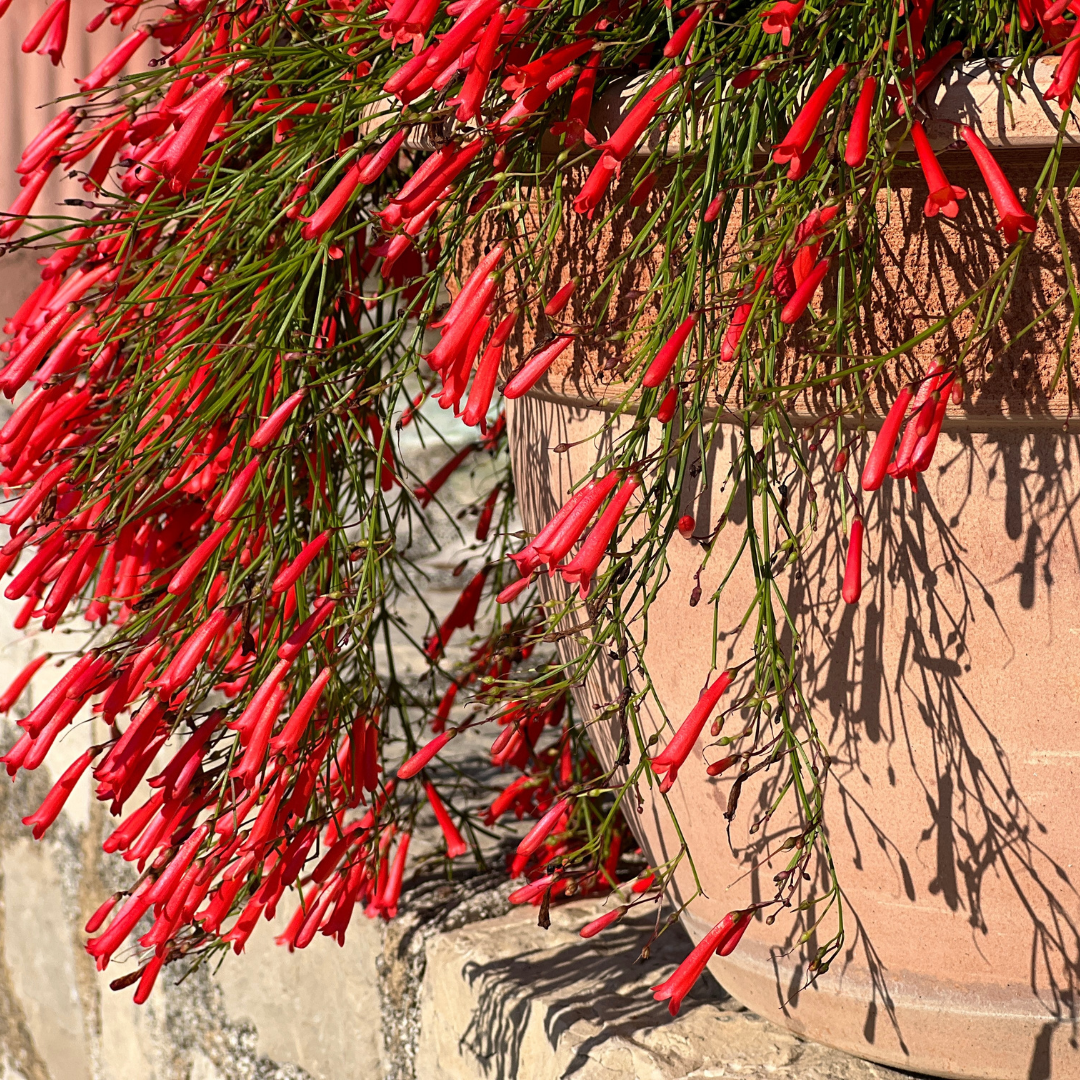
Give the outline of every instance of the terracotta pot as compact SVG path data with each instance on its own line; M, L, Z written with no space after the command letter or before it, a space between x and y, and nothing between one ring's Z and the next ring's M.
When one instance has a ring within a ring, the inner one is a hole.
M782 911L772 927L757 920L732 957L711 962L723 985L749 1008L802 1034L882 1063L943 1076L1001 1078L1080 1077L1076 1021L1080 1000L1080 802L1075 795L1080 763L1080 446L1062 427L1066 398L1049 392L1064 326L1049 321L1038 338L995 353L996 370L951 417L918 496L890 481L868 502L866 582L858 607L840 600L844 552L830 442L813 460L822 516L799 572L782 572L779 582L803 640L799 674L832 755L826 823L846 901L847 947L809 991L797 941L804 924ZM997 263L1004 251L988 226L990 202L965 153L944 155L946 171L971 191L957 227L923 220L921 176L908 171L895 192L896 215L881 246L885 282L869 313L867 335L879 344L902 341ZM731 520L700 582L705 600L689 605L703 549L677 536L668 549L669 576L650 612L645 656L658 696L676 724L690 711L710 669L716 619L719 666L748 659L753 633L738 628L752 596L753 575L743 563L722 593L715 616L709 601L741 539L746 501L738 494ZM605 386L604 354L582 347L539 388L508 408L514 468L527 530L539 529L596 459L596 439L619 388ZM670 795L707 895L696 900L684 922L696 939L727 911L770 896L787 856L768 857L790 833L790 820L771 822L762 835L748 833L775 788L775 778L746 786L730 834L724 816L731 781L708 778L700 760L685 767ZM1003 341L1060 291L1065 279L1052 224L1044 222L1026 258L1003 332ZM681 507L709 531L731 491L720 491L738 434L735 427L702 465L710 485L700 493L691 480ZM680 846L664 803L642 786L643 808L633 824L654 864L672 856ZM617 221L593 250L580 250L581 224L571 221L555 256L564 276L602 272L602 252L630 226ZM617 663L601 663L575 696L587 719L621 692ZM1038 166L1013 157L1006 170L1021 189L1038 175ZM611 764L617 734L603 723L596 726L597 749ZM671 899L691 896L693 879L683 863ZM984 108L982 128L999 147L1009 140ZM646 706L641 721L646 735L661 728L658 712ZM1037 124L1042 105L1028 91L1026 122ZM791 509L802 526L807 512L796 498ZM1074 219L1080 203L1068 198L1066 220ZM561 582L546 581L543 588L563 596ZM949 350L947 334L926 348Z

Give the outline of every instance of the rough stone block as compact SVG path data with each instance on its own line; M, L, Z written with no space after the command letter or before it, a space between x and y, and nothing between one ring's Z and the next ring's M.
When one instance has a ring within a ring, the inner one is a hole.
M382 1076L380 1004L375 964L382 942L381 927L358 911L351 922L344 946L320 935L304 950L292 953L274 943L273 937L283 931L293 911L295 903L284 903L273 925L262 923L241 957L229 956L214 978L222 992L223 1007L230 1020L251 1022L257 1033L256 1052L276 1062L295 1063L315 1080L375 1080Z
M668 931L653 948L649 962L632 964L655 921L648 916L627 920L586 943L576 932L604 909L596 902L579 902L552 910L550 930L539 929L533 907L431 938L427 944L427 967L421 994L421 1028L415 1075L426 1080L518 1080L634 1078L640 1080L735 1076L776 1080L862 1080L899 1074L800 1039L743 1009L706 975L673 1020L664 1003L654 1002L647 988L661 981L688 952L691 944L680 927Z
M29 1038L26 1045L51 1077L72 1080L91 1080L90 1045L77 979L78 956L66 914L60 875L47 849L22 839L3 851L1 862L3 874L3 976L9 990L11 1005L18 1010Z

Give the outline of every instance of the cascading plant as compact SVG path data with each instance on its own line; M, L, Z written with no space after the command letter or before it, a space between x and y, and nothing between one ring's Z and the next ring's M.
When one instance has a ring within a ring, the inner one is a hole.
M659 903L686 847L664 866L628 868L623 808L638 786L730 780L729 820L749 777L769 769L798 820L773 897L727 915L654 993L674 1011L713 953L729 954L758 912L815 911L803 941L833 921L805 967L810 979L825 971L844 943L843 905L823 823L829 756L799 682L799 644L777 576L800 561L811 534L792 525L791 500L816 508L810 457L833 435L841 514L850 529L841 600L858 604L862 585L862 497L892 477L914 484L931 463L948 402L961 403L1007 300L1019 255L1051 200L1063 142L1052 148L1031 209L1022 204L975 131L958 131L986 179L1009 250L998 270L915 338L868 357L853 344L874 279L879 200L900 154L912 143L930 191L924 210L970 228L964 190L948 181L925 132L926 92L957 55L1008 56L1017 70L1040 52L1062 53L1049 97L1068 115L1080 63L1080 37L1071 7L1040 0L724 3L492 0L178 0L150 13L136 1L108 4L88 28L136 25L22 153L23 190L0 224L8 248L42 248L40 284L6 323L0 389L15 406L0 432L8 537L0 550L6 597L24 602L15 625L86 630L60 651L60 681L18 721L23 733L2 759L10 775L39 767L69 724L89 716L95 739L26 821L41 838L84 773L120 822L103 844L134 865L134 879L91 917L87 947L101 968L136 934L139 1002L167 962L187 967L245 941L292 888L299 902L281 942L302 949L318 933L343 939L356 906L390 918L398 908L416 816L430 807L446 839L445 859L490 859L509 817L536 819L507 859L516 902L536 902L543 925L553 898L615 891L614 907L581 932L590 938L638 904ZM754 642L735 670L703 672L701 700L669 736L642 730L640 704L654 694L640 639L676 533L701 544L703 570L723 529L745 529L739 551L758 583L745 617ZM593 350L613 357L605 372L623 395L609 422L630 421L559 512L521 547L500 401L526 395L557 363ZM415 544L446 513L439 494L456 471L487 460L464 590L443 619L429 608ZM728 479L748 493L744 524L700 523L679 512L680 492L726 429L741 440ZM959 352L910 373L869 452L858 427L868 393L909 349L950 326L963 311L973 320ZM602 709L622 726L618 762L600 766L569 693L608 654L617 656L625 690ZM589 281L556 276L552 247L572 219L597 243L617 214L634 233ZM434 472L399 439L407 428L438 440L437 410L452 411L465 437ZM71 0L52 0L22 46L62 60ZM786 412L799 395L834 388L835 404L807 448ZM66 170L86 188L79 210L32 217L46 180ZM633 101L601 142L592 105L609 89L632 87ZM644 266L652 275L625 321L609 316L620 282ZM493 723L491 751L439 756L453 739ZM49 653L37 656L0 699L4 713L17 705ZM590 634L571 655L551 647L583 624ZM493 792L484 777L493 763L514 778ZM740 734L719 737L724 716L739 712ZM402 617L406 605L423 610L426 627ZM151 45L156 59L122 74ZM705 763L696 748L712 719ZM846 483L858 457L862 484Z

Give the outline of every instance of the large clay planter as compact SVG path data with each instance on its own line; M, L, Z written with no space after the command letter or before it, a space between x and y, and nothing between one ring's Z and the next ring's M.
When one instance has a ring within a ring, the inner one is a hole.
M711 961L728 991L757 1012L812 1038L889 1065L945 1076L1001 1078L1080 1077L1077 1018L1080 1007L1080 713L1080 446L1061 426L1067 403L1047 389L1066 323L1049 321L1036 339L995 356L996 371L951 418L918 497L890 482L867 505L868 559L862 603L849 607L839 598L844 553L830 452L819 453L814 478L824 515L800 572L782 575L781 584L803 640L801 678L832 756L826 822L846 900L847 945L829 972L807 991L792 913L782 911L772 927L758 920L731 958ZM881 247L885 281L868 318L868 334L882 343L903 340L1003 256L989 229L989 199L963 153L944 157L949 176L972 191L960 230L923 221L921 176L906 173L895 193L896 214ZM613 392L597 376L605 358L583 347L544 383L508 409L514 466L526 529L542 526L592 463ZM684 920L695 939L727 911L770 895L785 855L769 863L760 836L747 835L774 782L746 787L730 835L723 814L730 782L708 779L701 763L686 766L670 796L706 889ZM701 582L706 602L688 603L703 549L677 536L669 548L670 575L650 613L646 660L659 696L676 722L690 710L710 669L715 615L707 602L742 536L742 497ZM1065 285L1052 227L1043 224L1025 263L1002 340L1038 310ZM751 596L752 575L744 564L729 583L719 603L719 665L747 659L751 633L737 629ZM633 822L645 851L657 863L674 854L679 844L663 803L643 786L644 808ZM722 511L719 491L737 431L703 464L711 486L686 492L683 511L711 526ZM618 666L601 664L575 695L586 718L619 694ZM557 253L564 275L595 273L596 250L582 251L572 222ZM1039 165L1002 154L1016 186L1032 183ZM595 737L602 756L614 760L615 732L598 724ZM693 881L684 863L671 899L690 896ZM982 127L998 147L1009 141L984 110ZM773 822L768 842L775 853L790 822ZM1039 142L1039 105L1028 92L1035 118L1026 145ZM642 721L646 734L659 729L659 717L646 707ZM604 242L620 243L618 221ZM948 335L926 347L948 349ZM960 103L971 118L971 92ZM1069 222L1080 204L1067 200Z

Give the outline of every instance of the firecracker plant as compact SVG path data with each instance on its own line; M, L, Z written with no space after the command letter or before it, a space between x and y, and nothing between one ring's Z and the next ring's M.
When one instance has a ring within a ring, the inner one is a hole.
M21 711L21 735L3 758L9 774L36 769L72 723L92 722L95 742L59 779L29 824L40 838L82 775L118 819L104 849L134 868L130 887L109 898L85 928L100 969L116 954L139 956L136 1000L145 1000L165 963L180 973L231 948L239 952L261 920L288 903L296 912L281 939L291 950L320 934L343 938L356 910L390 918L397 909L418 814L433 813L445 836L445 859L500 859L504 834L513 901L610 893L610 908L583 937L616 923L635 904L659 905L677 864L694 862L685 846L668 865L641 868L622 815L643 786L729 782L728 816L738 814L739 789L756 772L775 775L770 815L784 805L799 824L780 852L775 895L727 916L655 992L677 1008L713 953L730 954L754 916L796 921L791 941L814 939L809 978L826 971L845 939L823 812L829 757L800 686L800 638L785 607L780 570L799 561L813 529L795 528L793 499L816 515L809 449L792 426L787 408L801 393L842 385L816 446L835 436L837 491L850 537L837 602L860 601L863 526L859 502L890 477L915 483L931 461L948 401L960 403L1007 301L1019 255L1052 200L1062 141L1050 153L1031 205L1023 205L979 136L967 126L955 131L983 173L1009 247L998 270L914 340L866 356L855 346L871 284L880 200L899 155L915 153L930 189L924 212L977 232L963 189L948 181L924 131L928 91L946 66L962 57L1002 57L1002 71L1020 70L1038 55L1061 54L1049 94L1066 119L1080 64L1075 0L703 3L674 8L660 0L176 0L174 4L109 3L87 29L107 22L132 29L26 148L19 165L23 190L0 224L7 246L40 253L40 283L7 322L0 388L15 407L0 430L4 596L22 603L15 625L33 631L69 628L10 685L0 709ZM694 536L707 562L723 529L743 529L738 558L753 567L757 592L745 599L753 636L735 669L701 671L701 701L661 733L641 724L641 703L656 699L641 646L650 605L665 579L664 548ZM525 395L559 359L604 349L624 393L611 450L538 535L520 534L501 401ZM447 512L442 489L456 469L476 470L490 485L475 508L475 541L453 610L440 620L429 609L418 540ZM624 726L613 770L599 764L569 700L591 665L616 655L626 690L607 710ZM963 346L904 385L876 438L859 426L869 392L912 346L968 314ZM583 222L595 241L617 214L634 239L610 251L590 295L554 276L552 250L568 221ZM698 522L679 514L685 483L744 490L744 523ZM52 0L23 44L61 63L71 0ZM742 441L729 475L696 478L691 459L727 431ZM652 281L627 322L608 313L622 277L639 261ZM38 199L47 178L66 172L81 180L86 197L58 210ZM41 664L60 665L60 681L27 712L23 695ZM612 90L623 93L621 119L599 132L592 114ZM440 408L466 433L444 465ZM403 453L402 433L413 427L443 456ZM575 652L553 644L587 614L589 634ZM416 678L400 671L405 652L427 671ZM720 737L723 717L738 716L739 735ZM428 613L429 626L404 618L406 608Z

